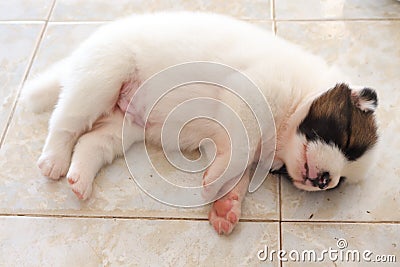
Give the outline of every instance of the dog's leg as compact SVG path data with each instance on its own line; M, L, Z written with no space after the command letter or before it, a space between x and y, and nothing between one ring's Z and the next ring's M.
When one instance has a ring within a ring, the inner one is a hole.
M215 143L216 149L216 153L214 161L212 163L203 174L203 180L202 182L203 186L208 186L203 188L202 194L205 199L210 199L216 196L218 192L221 188L221 185L217 184L211 184L216 180L222 175L229 164L231 159L231 150L229 142L228 144L229 139L223 134L218 134L214 136L213 140ZM210 148L206 146L204 151L206 154L207 158L211 158L210 154L209 156Z
M110 100L103 100L93 96L96 103L86 103L92 100L87 97L76 94L76 99L72 96L68 95L67 97L60 99L49 123L49 132L41 155L38 161L38 165L44 175L52 179L58 179L66 174L70 163L72 150L77 140L82 133L91 129L93 124L102 114L102 112L109 110L111 105Z
M210 200L216 197L219 191L221 193L221 189L232 186L235 178L239 178L240 175L244 175L243 169L247 166L241 167L243 163L247 161L252 162L254 157L253 153L254 149L249 149L249 158L246 158L239 154L232 158L231 149L231 145L228 143L229 139L224 137L223 135L219 136L218 135L213 139L216 144L217 149L214 161L212 163L204 173L203 176L203 183L202 181L203 189L202 194L205 200ZM221 184L221 180L215 183L212 183L216 181L223 175L227 176L223 179L230 178L232 179L224 182L224 184ZM207 158L211 158L207 151L207 149L205 150Z
M227 235L230 234L238 222L241 214L241 205L247 190L249 183L250 179L249 174L249 166L243 175L241 179L235 187L227 194L218 200L214 202L209 212L208 218L210 223L214 228L218 234L223 234Z
M102 118L95 122L92 130L79 138L73 152L70 168L67 175L68 181L77 197L84 200L88 198L92 191L92 183L97 173L103 165L111 163L115 157L122 155L124 149L128 149L134 142L140 141L141 137L142 128L134 124L130 125L129 123L125 124L127 134L124 137L124 147L122 142L123 113L117 108L111 115Z
M53 179L58 179L66 174L70 163L72 150L79 136L91 129L94 122L103 115L111 113L117 102L121 86L126 73L118 73L118 70L125 69L128 67L115 64L107 63L107 58L94 57L93 59L78 59L78 62L74 62L67 66L65 74L61 83L63 87L60 98L49 122L49 132L41 155L38 161L38 165L43 175Z

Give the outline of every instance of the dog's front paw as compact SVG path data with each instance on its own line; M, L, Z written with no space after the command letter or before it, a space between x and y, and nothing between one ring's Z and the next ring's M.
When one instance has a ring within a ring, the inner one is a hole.
M209 213L208 218L210 223L214 228L218 234L223 234L227 235L230 234L238 222L241 214L241 202L238 198L238 194L231 192L222 198L214 202Z
M72 190L79 199L84 200L85 200L91 195L92 191L92 187L93 179L91 179L87 177L85 178L84 176L77 172L73 172L69 171L67 175L67 179L72 189Z
M62 155L56 155L42 154L39 159L37 164L41 171L42 175L43 175L54 180L57 180L62 177L66 175L67 172L69 167L70 161L69 157L65 157Z

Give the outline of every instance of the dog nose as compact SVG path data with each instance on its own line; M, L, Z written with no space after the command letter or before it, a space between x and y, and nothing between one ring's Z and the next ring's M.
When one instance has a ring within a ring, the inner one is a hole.
M313 185L313 186L318 187L321 189L325 189L331 181L329 172L324 172L316 178L312 180L311 181Z

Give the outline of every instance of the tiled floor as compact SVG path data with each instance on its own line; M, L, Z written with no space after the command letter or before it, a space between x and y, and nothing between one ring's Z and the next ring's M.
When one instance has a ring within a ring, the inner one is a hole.
M398 263L387 263L388 266L400 266L400 143L400 10L400 3L393 0L315 0L305 1L283 0L185 0L166 1L121 0L117 1L97 0L20 0L12 1L0 0L0 257L0 266L157 266L161 265L184 266L188 265L219 266L255 265L280 266L309 266L311 263L268 261L259 261L257 255L259 249L311 250L336 249L338 239L347 239L348 249L369 250L375 254L395 255ZM119 159L101 171L96 180L92 197L87 202L80 202L70 190L66 181L52 182L42 177L35 164L44 141L49 113L37 115L27 112L16 102L23 81L64 56L103 22L134 12L144 12L158 10L201 10L229 14L259 25L303 46L344 69L353 80L377 89L381 100L378 115L381 133L381 151L376 167L362 183L355 185L346 184L337 190L317 193L301 192L285 181L270 177L256 193L249 195L244 204L243 221L230 237L217 236L206 220L208 207L193 209L177 209L159 203L140 191L131 179L123 161ZM363 263L333 262L328 259L319 266L386 266L382 263Z

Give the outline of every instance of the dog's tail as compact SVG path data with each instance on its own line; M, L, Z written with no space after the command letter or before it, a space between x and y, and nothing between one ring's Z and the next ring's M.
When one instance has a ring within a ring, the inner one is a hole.
M63 62L59 62L51 67L47 70L39 75L30 80L26 82L22 90L20 99L21 103L25 106L30 110L36 113L44 112L50 110L54 107L57 102L59 95L61 91L61 87L60 80Z

